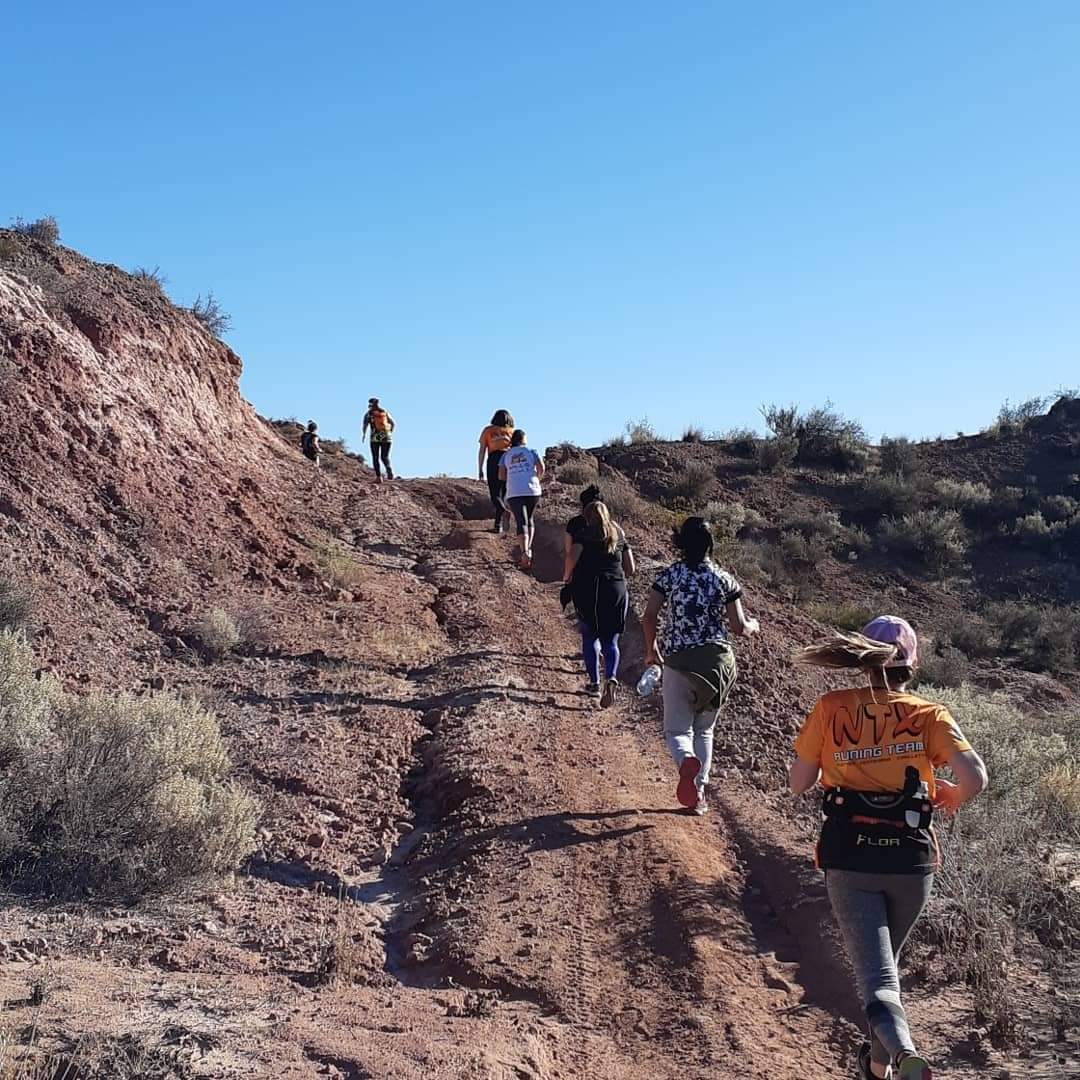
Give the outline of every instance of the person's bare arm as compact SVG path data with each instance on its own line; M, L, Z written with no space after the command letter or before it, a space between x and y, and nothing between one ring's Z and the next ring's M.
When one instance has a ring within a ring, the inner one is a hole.
M651 594L645 611L642 618L642 625L645 641L646 665L663 664L663 656L657 641L657 634L659 615L665 601L663 594L654 589Z
M742 606L741 597L728 604L726 609L730 628L734 636L751 636L759 632L760 626L757 619L747 616Z
M478 475L480 480L482 481L486 478L484 472L485 460L487 451L485 446L482 443L479 448L478 459Z
M364 414L362 426L362 440L366 441L369 427L371 422L369 412Z
M505 482L507 479L507 470L505 466L500 465L498 471L499 480Z
M934 806L947 815L954 814L962 805L975 797L985 789L988 783L988 774L984 763L979 755L973 750L957 751L949 757L946 763L956 779L956 784L946 780L936 779L935 786Z
M628 544L623 548L622 559L623 574L627 577L632 577L636 572L636 562L632 548Z
M820 778L821 771L819 763L796 759L789 768L788 779L789 789L796 795L802 794L815 786Z
M396 426L396 423L391 414L390 415L388 411L386 415L387 419L387 423L389 431L393 432Z
M583 551L583 545L577 543L573 543L567 552L564 561L564 575L563 579L565 583L570 582L574 571Z
M545 471L545 466L543 461L538 455L535 468L537 477L543 478Z

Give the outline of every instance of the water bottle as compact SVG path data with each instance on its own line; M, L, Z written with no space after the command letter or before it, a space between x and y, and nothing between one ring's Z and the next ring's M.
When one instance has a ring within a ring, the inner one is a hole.
M662 670L660 666L654 664L646 668L638 682L637 687L637 692L642 698L651 696L660 682L662 677Z

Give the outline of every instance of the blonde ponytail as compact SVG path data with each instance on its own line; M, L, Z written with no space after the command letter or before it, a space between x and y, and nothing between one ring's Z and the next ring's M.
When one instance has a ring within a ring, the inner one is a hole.
M597 500L588 504L584 509L583 515L588 523L600 532L606 552L613 555L619 546L619 529L612 520L607 506L601 501Z
M895 645L875 641L860 634L837 632L829 639L819 644L802 649L793 657L796 663L813 666L833 668L859 669L865 671L881 671L894 662L899 654Z

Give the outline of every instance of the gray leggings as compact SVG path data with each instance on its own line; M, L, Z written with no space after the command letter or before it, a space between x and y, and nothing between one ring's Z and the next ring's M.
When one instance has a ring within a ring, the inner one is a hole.
M915 1049L900 998L898 959L902 948L929 899L934 875L876 874L829 869L826 873L827 891L855 973L859 995L866 1009L872 1045L872 1060L879 1065L890 1065L900 1053L915 1054Z

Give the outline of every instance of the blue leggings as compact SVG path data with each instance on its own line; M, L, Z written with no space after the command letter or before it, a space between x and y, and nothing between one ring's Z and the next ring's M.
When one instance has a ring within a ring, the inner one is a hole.
M602 653L604 661L605 677L610 680L617 677L620 660L619 635L617 634L606 640L601 638L588 626L583 622L579 624L582 638L583 659L589 679L594 684L599 684L599 660Z

